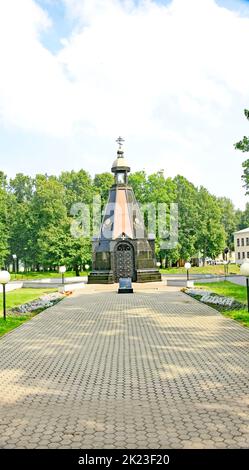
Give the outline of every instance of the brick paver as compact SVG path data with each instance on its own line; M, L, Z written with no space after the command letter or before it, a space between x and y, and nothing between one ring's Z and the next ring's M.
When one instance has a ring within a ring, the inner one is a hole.
M67 299L36 317L0 340L0 367L1 371L0 392L1 401L0 420L0 448L183 448L225 448L248 447L249 443L249 330L179 292L171 292L166 289L152 292L140 290L133 295L119 295L109 289L104 292L85 291Z

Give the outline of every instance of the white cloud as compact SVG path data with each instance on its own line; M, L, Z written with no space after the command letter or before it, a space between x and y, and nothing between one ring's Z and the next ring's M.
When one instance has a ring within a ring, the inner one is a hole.
M176 169L186 160L193 168L192 174L196 174L196 182L203 170L201 155L208 157L211 151L217 162L223 147L238 165L236 184L240 185L239 176L241 171L231 146L247 130L241 110L249 104L249 63L247 59L249 39L249 18L217 5L214 0L175 0L164 5L148 0L138 2L113 0L63 0L69 16L77 18L77 25L71 36L63 39L61 49L57 55L53 54L42 45L40 32L47 28L56 27L46 13L31 0L0 0L0 115L4 126L14 126L30 132L42 133L61 138L81 135L102 138L112 138L121 132L129 139L154 140L156 149L163 148L159 155L171 155ZM150 158L145 149L144 161L148 163ZM167 161L165 166L170 169L171 162ZM163 157L158 157L159 167Z

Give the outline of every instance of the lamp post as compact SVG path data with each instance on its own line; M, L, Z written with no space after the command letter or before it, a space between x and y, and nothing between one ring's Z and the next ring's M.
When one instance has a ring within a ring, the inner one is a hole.
M223 262L224 266L224 273L225 279L226 281L226 277L228 273L228 261L226 260Z
M2 271L0 271L0 284L2 284L3 292L3 317L6 322L6 287L5 289L6 284L10 281L11 277L9 272L4 270Z
M89 264L85 264L85 269L87 272L87 283L88 281L88 271L90 267Z
M184 266L185 270L186 268L187 274L187 281L189 281L189 271L191 268L191 263L187 262L186 262Z
M60 266L59 268L59 272L62 276L62 284L64 287L65 282L64 275L66 271L66 266Z
M249 260L245 260L242 264L240 270L241 275L246 276L246 280L247 294L247 299L248 313L249 311Z

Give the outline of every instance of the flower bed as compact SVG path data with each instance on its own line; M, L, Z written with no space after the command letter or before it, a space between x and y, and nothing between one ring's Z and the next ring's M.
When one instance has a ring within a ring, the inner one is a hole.
M242 310L245 309L245 304L239 302L233 298L219 295L210 291L205 290L203 289L198 288L194 289L184 289L184 292L199 301L216 309L221 312L226 311Z
M35 300L26 303L10 310L10 314L13 315L19 315L28 314L34 312L38 310L43 310L47 308L51 307L61 300L64 296L63 294L55 292L56 293L46 294Z

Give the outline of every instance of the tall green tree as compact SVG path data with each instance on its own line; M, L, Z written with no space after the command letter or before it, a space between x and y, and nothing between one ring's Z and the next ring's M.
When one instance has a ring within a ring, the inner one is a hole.
M168 266L175 262L179 257L178 245L170 248L165 248L165 243L172 243L172 234L170 231L170 224L173 217L171 210L171 203L176 202L177 196L175 182L169 177L165 179L163 172L160 171L148 176L147 189L147 201L154 204L157 217L156 226L156 254L163 266Z
M209 193L205 188L201 186L198 192L198 227L196 243L196 249L202 253L203 260L205 265L205 257L215 258L224 250L226 237L224 228L221 221L221 211L216 198Z
M138 171L140 172L135 172L129 175L129 185L132 187L137 201L142 204L146 203L148 200L148 193L149 189L148 185L147 176L145 172L143 171Z
M94 191L93 192L93 187L92 180L89 174L82 169L77 172L76 171L66 172L62 172L59 177L59 181L64 188L65 194L65 203L69 214L71 208L74 203L80 203L91 204Z
M62 262L65 239L65 233L67 225L67 211L65 203L65 191L63 185L58 181L56 177L52 176L37 175L35 179L35 189L31 204L32 220L32 229L30 235L30 241L32 245L29 250L37 264L47 267L56 266Z
M246 203L246 206L244 211L238 210L237 212L236 210L237 222L237 230L241 230L249 227L249 203Z
M244 172L243 173L242 178L244 182L244 186L246 190L246 193L248 196L249 192L249 159L246 159L242 164ZM243 152L248 152L249 150L249 137L245 136L244 136L242 140L241 140L235 144L235 148L240 150ZM245 108L244 113L247 119L249 120L249 110Z
M33 178L22 173L17 173L14 179L10 179L9 186L8 186L10 191L15 197L17 202L19 203L23 203L31 201L33 194L33 189L34 183Z
M10 239L9 241L11 253L17 255L17 259L18 265L20 259L27 264L29 261L29 252L28 248L32 229L32 223L31 202L33 195L33 179L30 177L20 173L15 176L17 177L10 179L8 187L10 193L12 197L12 205L10 213Z
M7 192L7 180L6 175L2 172L0 172L0 268L4 266L7 257L10 252L9 246L10 228L10 224L9 215L11 206L11 202L9 196Z
M93 189L95 193L100 194L103 205L107 202L108 197L110 188L114 183L114 178L112 174L108 172L97 174L96 174L93 181Z
M76 238L70 233L70 228L73 218L71 215L71 211L75 204L86 204L89 209L91 219L92 221L92 207L93 197L100 188L101 182L102 184L103 196L110 183L110 178L107 174L99 175L95 180L95 187L89 174L82 169L79 171L64 172L59 176L59 181L64 188L65 196L65 201L67 212L67 222L66 227L67 241L64 245L65 247L64 262L75 270L77 276L79 274L79 270L85 263L89 264L91 257L91 246L89 234ZM92 222L90 222L91 227Z
M196 187L185 178L183 176L177 175L173 180L176 185L177 191L177 196L176 200L178 204L179 232L178 231L179 249L179 257L183 260L189 260L196 255L196 245L199 226L198 225L198 214L199 210L198 201L198 191Z
M225 197L221 197L216 199L221 212L221 222L223 226L225 233L225 240L227 248L232 251L234 250L234 232L236 231L237 227L237 218L236 211L234 205L231 200Z

